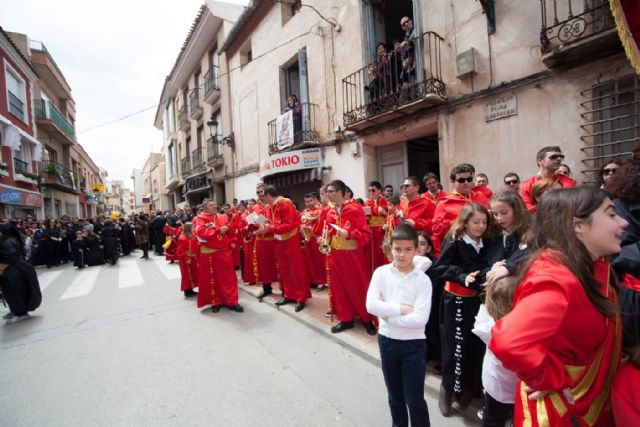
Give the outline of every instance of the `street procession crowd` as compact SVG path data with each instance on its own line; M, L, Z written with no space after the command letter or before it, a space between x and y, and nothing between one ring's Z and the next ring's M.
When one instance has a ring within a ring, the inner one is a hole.
M304 208L300 210L274 186L258 183L255 198L221 206L209 199L196 208L111 219L50 219L43 225L29 219L1 223L0 261L2 292L10 307L8 322L21 320L40 303L32 266L72 262L79 268L106 263L115 264L119 256L130 254L137 246L147 259L150 248L179 266L183 296L196 298L196 306L244 312L238 301L238 280L260 287L259 300L273 293L277 282L282 295L275 305L294 304L296 313L305 309L314 290L328 292L327 317L338 319L330 331L336 334L355 327L356 318L370 335L377 335L393 426L430 426L423 386L427 363L442 377L438 408L444 416L466 409L474 397L485 400L479 415L484 426L503 426L508 422L528 426L640 426L640 220L640 144L629 157L603 165L596 185L577 186L558 146L540 148L536 158L538 173L523 182L515 171L505 174L502 189L491 191L487 177L465 162L450 169L450 191L444 192L436 174L405 178L398 197L391 186L375 181L369 182L367 199L356 198L346 183L337 179L304 196Z

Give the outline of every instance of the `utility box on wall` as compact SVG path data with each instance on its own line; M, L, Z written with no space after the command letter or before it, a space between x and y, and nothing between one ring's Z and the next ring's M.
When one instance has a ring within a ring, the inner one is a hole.
M456 75L458 78L462 78L472 74L477 73L476 54L476 50L472 47L456 55Z

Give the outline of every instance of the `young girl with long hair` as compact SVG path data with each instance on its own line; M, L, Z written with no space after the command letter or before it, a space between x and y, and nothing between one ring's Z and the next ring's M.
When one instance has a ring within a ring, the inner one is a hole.
M178 238L176 248L176 256L177 256L181 273L181 289L184 293L185 297L192 297L198 294L193 290L198 287L198 283L199 271L197 262L200 249L200 245L193 231L193 223L187 222L183 227L182 232Z
M618 216L613 203L604 191L589 186L550 191L541 199L529 241L530 257L522 266L523 275L515 292L513 310L497 322L493 329L489 348L506 368L514 372L520 380L515 401L515 425L589 426L594 427L614 425L609 403L610 383L620 364L621 326L616 299L615 281L609 265L603 258L620 251L620 239L627 222Z
M463 207L443 244L440 257L430 271L431 278L445 281L444 289L440 303L440 331L442 350L442 381L440 391L439 408L444 416L450 415L452 407L460 412L467 407L473 397L479 397L481 393L481 366L485 347L481 340L470 332L480 305L480 293L485 274L490 268L486 257L484 239L487 235L491 218L487 210L481 204L471 203Z

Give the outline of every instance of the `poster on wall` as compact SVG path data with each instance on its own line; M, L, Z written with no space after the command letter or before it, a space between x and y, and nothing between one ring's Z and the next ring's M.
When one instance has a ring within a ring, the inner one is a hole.
M260 178L278 173L314 168L323 167L322 156L320 148L315 147L276 154L271 156L266 159L260 161L259 169L258 173Z
M277 146L279 150L282 150L293 145L294 141L293 113L291 109L285 113L277 117L276 122L276 130Z

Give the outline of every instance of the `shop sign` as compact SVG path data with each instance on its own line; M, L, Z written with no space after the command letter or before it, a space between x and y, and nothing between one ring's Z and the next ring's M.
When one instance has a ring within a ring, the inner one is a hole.
M14 189L1 187L0 190L0 203L4 204L15 205L20 205L38 207L42 206L42 195L35 193L22 191Z
M92 187L92 191L95 192L99 192L101 193L105 191L105 186L102 184L93 184Z
M182 188L182 194L186 194L186 193L191 191L196 190L203 188L211 188L212 180L205 175L201 176L188 179Z
M322 167L322 159L320 147L305 149L281 153L276 154L271 156L266 159L260 161L258 174L261 178L278 173Z
M495 98L490 101L485 103L485 121L488 122L510 116L517 115L517 98L515 93L511 93Z

